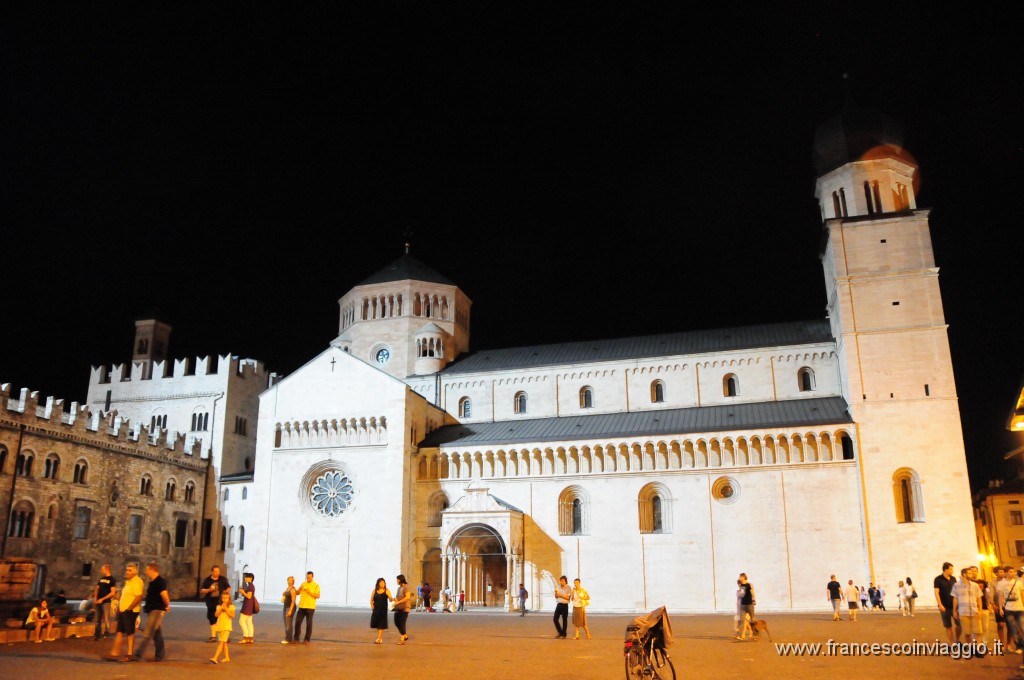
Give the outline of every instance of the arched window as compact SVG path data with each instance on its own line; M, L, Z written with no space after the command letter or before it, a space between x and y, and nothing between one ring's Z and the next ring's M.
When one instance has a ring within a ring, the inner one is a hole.
M191 425L191 431L207 431L209 428L209 413L202 410L198 410L192 414Z
M738 379L735 374L727 374L723 379L723 394L727 397L734 397L739 394Z
M44 471L43 478L50 479L56 480L58 475L60 460L56 453L50 453L46 458L44 462Z
M228 529L228 548L234 548L235 542L235 527L233 526Z
M4 474L5 470L8 453L7 449L0 445L0 474Z
M222 553L226 549L227 531L227 527L222 526L220 545L219 549Z
M798 380L799 390L803 392L815 390L815 378L813 370L808 367L804 367L798 370Z
M10 537L23 538L31 538L32 534L34 517L34 507L30 501L24 500L20 500L12 509L10 517L7 535Z
M140 495L147 496L152 496L152 477L148 474L144 474L140 481Z
M656 380L651 383L651 399L652 403L663 403L665 400L665 387L663 381L659 380Z
M239 526L239 535L238 550L240 551L244 550L245 544L245 530L244 526Z
M855 455L853 441L849 434L845 432L840 432L837 436L842 454L842 460L854 460Z
M190 479L186 484L184 494L184 500L187 502L195 502L195 485Z
M639 520L639 526L641 533L669 533L671 529L671 497L666 486L660 483L655 482L646 485L642 488L638 496Z
M593 408L593 389L589 386L585 386L580 389L579 396L580 408L588 409L589 408Z
M30 477L32 472L32 466L34 459L34 455L30 452L26 453L19 453L16 459L15 472L16 476L21 476Z
M81 460L76 463L73 478L73 483L84 485L87 484L88 472L88 464L86 460Z
M514 412L517 414L523 414L527 412L527 394L521 391L515 394L514 399Z
M170 501L174 501L176 493L176 483L173 478L166 483L165 492L165 500Z
M449 502L447 497L444 493L439 491L432 496L429 502L427 526L433 527L437 527L441 526L443 511L449 507Z
M924 522L925 518L921 488L918 474L911 468L900 468L893 474L893 487L895 507L897 522L902 523L909 523Z
M472 403L469 397L464 397L460 399L459 404L458 410L460 418L468 418L472 416Z
M226 501L225 502L229 500L229 490L230 489L226 488L223 491L223 501Z
M242 491L242 500L246 500L247 498L247 487L243 486Z
M563 490L559 498L559 534L564 535L586 535L590 533L589 513L590 505L589 496L583 488L578 486L571 486Z

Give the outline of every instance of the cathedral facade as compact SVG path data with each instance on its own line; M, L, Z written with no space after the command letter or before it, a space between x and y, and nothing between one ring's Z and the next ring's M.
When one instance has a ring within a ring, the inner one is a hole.
M259 395L254 469L246 481L246 547L232 556L256 574L264 596L275 596L288 576L314 570L325 604L362 605L376 577L398 574L465 594L471 605L508 607L519 582L526 585L533 609L551 609L558 576L583 579L598 611L636 611L664 604L673 611L734 611L737 575L745 571L756 586L759 607L778 610L821 609L828 575L892 586L907 576L927 582L946 560L965 566L974 558L973 518L956 392L926 210L916 207L915 167L884 118L846 114L819 130L817 186L825 234L821 256L828 303L827 319L476 352L470 351L471 301L457 285L407 253L341 297L339 335L324 351Z

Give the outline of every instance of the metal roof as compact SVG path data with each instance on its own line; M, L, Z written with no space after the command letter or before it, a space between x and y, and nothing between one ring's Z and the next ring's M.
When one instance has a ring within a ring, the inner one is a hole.
M380 283L385 283L398 281L411 280L455 286L456 284L409 254L405 254L397 260L386 266L374 274L360 282L358 286Z
M474 373L515 369L525 369L551 365L589 363L680 355L687 355L763 347L812 344L833 341L828 320L814 320L719 329L701 330L614 339L531 346L475 352L461 357L442 371L442 377Z
M460 424L442 427L427 435L421 443L420 447L467 446L554 441L576 441L586 439L688 434L695 433L844 424L853 424L844 399L840 397L804 399L645 411Z

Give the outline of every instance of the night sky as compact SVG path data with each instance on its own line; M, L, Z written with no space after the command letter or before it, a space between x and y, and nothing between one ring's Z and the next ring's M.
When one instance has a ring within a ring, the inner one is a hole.
M98 14L95 7L31 8L0 23L0 255L4 284L0 337L0 380L74 401L85 397L90 366L129 359L135 319L156 314L173 325L172 356L230 352L263 360L271 370L288 374L324 348L337 333L339 296L402 254L403 233L411 229L413 254L460 285L473 301L473 349L824 318L825 294L820 264L821 224L813 192L812 144L816 125L839 113L847 101L881 110L903 125L907 149L922 167L918 206L932 208L931 225L959 391L972 487L1003 473L1002 454L1022 442L1004 428L1024 367L1021 324L1022 62L1015 22L989 12L898 4L795 3L770 10L722 3L698 11L681 3L576 4L534 12L526 5L375 4L373 12L339 6L318 14L256 2L232 8L141 8L137 14Z

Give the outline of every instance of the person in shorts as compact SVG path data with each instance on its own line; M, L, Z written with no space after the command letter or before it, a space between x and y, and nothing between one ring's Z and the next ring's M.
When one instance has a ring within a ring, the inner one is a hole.
M953 607L955 618L959 620L963 632L969 638L965 641L974 643L981 632L981 623L980 619L982 610L981 600L982 594L980 586L971 579L972 567L966 567L961 570L961 579L953 586Z
M120 598L118 604L117 627L113 645L106 659L116 661L132 657L134 646L134 638L141 606L145 593L145 585L143 581L138 575L138 565L130 562L125 569L125 583L120 592ZM127 656L121 657L122 640L127 637Z
M942 566L942 573L935 578L933 583L935 596L943 626L946 630L949 644L958 641L959 635L954 633L953 626L954 611L953 606L953 587L956 582L953 572L953 564L945 561Z
M859 606L860 594L861 589L854 585L853 579L848 581L848 587L846 591L847 595L849 621L857 621L857 614Z

